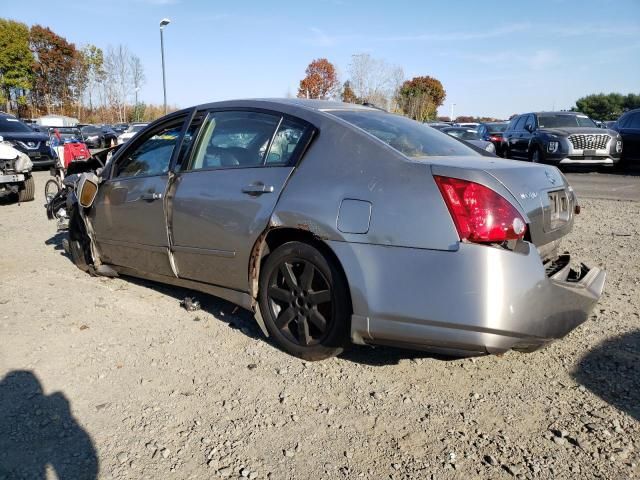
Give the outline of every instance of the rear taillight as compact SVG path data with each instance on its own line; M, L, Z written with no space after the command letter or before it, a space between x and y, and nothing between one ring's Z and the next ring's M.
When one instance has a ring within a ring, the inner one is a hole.
M495 142L500 142L502 140L502 136L490 135L489 138L490 141Z
M523 239L526 231L526 225L524 219L512 204L503 197L489 188L477 183L465 180L440 176L433 176L436 182L455 223L460 239L478 243L497 243L509 240Z

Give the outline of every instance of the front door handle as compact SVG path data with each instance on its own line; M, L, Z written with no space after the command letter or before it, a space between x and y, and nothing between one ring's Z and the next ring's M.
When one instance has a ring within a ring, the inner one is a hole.
M141 199L147 201L153 201L158 200L162 198L162 193L150 192L148 192L141 195Z
M271 193L274 191L274 187L270 185L258 184L254 184L246 186L242 189L242 192L251 195L260 195L266 193Z

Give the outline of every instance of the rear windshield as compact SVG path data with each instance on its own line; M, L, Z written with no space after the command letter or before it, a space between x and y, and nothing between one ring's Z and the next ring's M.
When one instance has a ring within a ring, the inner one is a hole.
M10 117L0 117L0 132L10 132L14 133L25 132L32 132L34 131L18 120L14 118Z
M583 115L574 115L559 114L555 115L538 115L539 128L552 128L575 127L597 127L595 123L588 117Z
M340 111L331 111L330 113L364 130L408 157L441 156L461 156L478 155L477 152L436 129L401 116L382 112Z

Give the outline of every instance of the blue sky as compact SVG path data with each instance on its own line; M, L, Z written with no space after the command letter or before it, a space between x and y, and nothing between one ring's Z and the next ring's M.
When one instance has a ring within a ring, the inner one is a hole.
M366 53L402 67L407 78L419 75L432 75L442 82L448 95L439 113L449 115L451 103L455 104L454 115L485 115L503 117L522 111L569 108L582 95L594 92L640 92L640 0L557 0L518 2L484 0L468 1L392 1L320 0L311 1L121 0L66 0L62 2L0 0L0 17L48 26L77 45L92 43L102 48L123 43L143 60L147 81L139 95L142 101L162 103L162 87L158 23L165 16L173 21L165 30L168 102L182 107L221 99L256 97L283 97L288 91L295 94L306 65L314 58L325 57L335 64L345 81L351 54Z

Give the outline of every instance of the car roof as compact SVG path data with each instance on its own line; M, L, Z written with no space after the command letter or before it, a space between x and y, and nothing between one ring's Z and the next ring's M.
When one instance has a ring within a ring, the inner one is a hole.
M318 111L345 110L357 110L362 111L377 112L381 111L379 108L335 101L314 99L288 98L255 98L253 99L240 99L215 102L197 105L196 108L214 108L218 106L249 106L253 103L257 107L265 107L269 105L273 107L284 106L291 106Z

